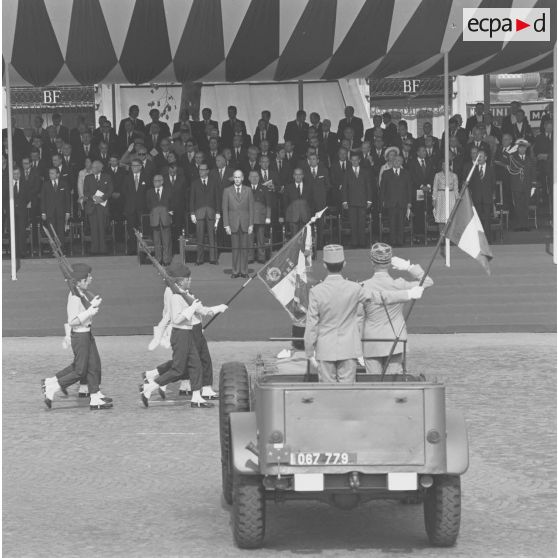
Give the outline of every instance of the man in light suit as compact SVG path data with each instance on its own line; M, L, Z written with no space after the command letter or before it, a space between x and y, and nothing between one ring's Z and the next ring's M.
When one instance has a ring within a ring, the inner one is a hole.
M220 204L221 200L218 198L219 186L217 179L214 175L210 175L208 166L205 162L200 164L199 169L200 177L192 181L190 192L190 217L192 222L196 227L197 257L196 265L202 265L204 262L204 253L205 233L207 233L209 248L209 263L215 265L217 262L217 251L215 241L215 230L221 217L220 212Z
M93 173L86 176L84 182L84 208L90 224L91 232L91 254L106 254L105 232L108 216L108 201L111 197L113 192L113 185L111 176L103 171L103 166L100 161L96 160L92 164L92 169Z
M170 187L164 184L164 177L160 174L153 175L153 187L148 190L146 196L146 202L147 208L150 212L150 226L152 227L155 252L155 258L163 265L167 266L171 264L173 255L172 252L172 237L171 233L172 217L173 212L171 204L172 196L172 192Z
M253 233L254 215L254 200L251 188L243 185L244 176L241 170L236 170L233 175L233 185L225 189L223 193L222 207L225 233L231 236L232 254L232 273L231 278L248 277L248 263L249 235Z
M356 379L356 371L357 359L362 356L362 347L358 315L359 307L370 300L381 303L383 297L388 303L403 301L410 299L410 293L403 294L391 291L380 293L365 289L357 283L345 279L341 274L345 264L343 247L339 245L326 245L323 251L323 261L328 273L324 281L310 289L304 341L306 355L313 366L317 368L320 382L331 383L354 383ZM414 290L419 299L418 293L422 291L420 287Z
M424 279L423 287L419 287L424 272L420 265L411 265L409 261L396 257L392 257L392 249L389 245L382 243L375 243L370 250L370 258L374 272L372 277L362 284L367 293L375 292L380 293L380 301L371 299L364 304L364 317L362 331L362 339L391 339L400 334L400 340L407 340L407 332L403 314L404 303L412 296L413 288L417 294L422 295L421 288L427 288L433 285L432 279L428 276ZM367 374L380 374L385 364L393 343L389 342L363 342L363 355ZM388 369L388 373L397 373L402 371L403 342L395 346ZM408 274L410 281L402 277L396 278L392 277L389 272L390 268L402 273ZM394 298L390 300L385 296L386 292L399 293L400 299Z

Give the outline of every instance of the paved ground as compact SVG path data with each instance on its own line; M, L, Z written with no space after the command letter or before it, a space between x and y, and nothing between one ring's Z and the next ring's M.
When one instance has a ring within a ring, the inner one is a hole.
M431 272L435 284L415 306L409 322L410 332L423 333L530 331L535 332L556 332L556 266L542 245L497 245L492 246L495 258L491 263L492 275L488 276L478 263L458 249L452 248L451 268L446 268L441 257L437 257ZM93 266L92 292L101 294L105 302L95 321L96 335L125 335L150 334L154 323L160 320L163 283L151 265L138 266L136 257L92 257L86 260ZM67 290L55 260L23 260L17 282L10 281L8 264L3 264L3 336L61 335ZM208 332L211 340L225 341L266 340L270 337L284 336L290 332L290 317L269 293L259 279L252 280L231 305L231 310L214 322ZM230 280L231 259L229 253L221 255L219 266L192 266L193 278L192 292L207 304L212 305L227 301L243 283L240 279ZM367 250L347 250L346 277L355 280L367 279L371 273ZM401 248L396 254L426 267L433 253L432 248ZM320 254L313 271L319 279L324 276ZM259 265L250 266L255 272Z
M147 337L105 337L98 340L105 367L104 390L117 401L112 411L91 412L73 396L55 401L53 411L47 411L40 398L39 379L66 365L70 355L60 348L60 338L12 338L3 340L3 555L7 557L149 557L244 556L232 543L229 511L221 500L217 409L197 411L179 404L157 404L147 410L140 406L137 386L140 370L166 358L166 351L146 352ZM458 557L547 558L556 555L556 338L554 334L412 335L409 370L425 372L446 382L448 402L464 410L470 431L471 465L463 480L463 511L461 535L455 548L434 550L427 547L421 507L378 502L347 512L314 503L269 504L266 549L249 553L253 556L358 556L373 558L391 554L418 557ZM281 347L280 343L210 343L217 371L224 360L245 360L251 368L257 352L270 359Z

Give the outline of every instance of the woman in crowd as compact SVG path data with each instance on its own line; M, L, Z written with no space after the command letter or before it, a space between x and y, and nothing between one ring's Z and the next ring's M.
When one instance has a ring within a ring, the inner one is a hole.
M77 185L78 199L78 203L83 211L84 195L84 181L86 176L93 173L92 166L92 159L88 157L85 160L84 168L78 172L78 178Z
M450 214L456 201L458 193L458 176L451 170L449 174L449 184L446 184L446 179L444 165L442 163L442 170L436 173L433 184L432 201L433 199L433 212L435 220L438 225L441 235L447 219L446 208L446 195L449 199L449 212ZM445 251L443 243L441 246L441 254L445 257ZM450 164L454 156L453 152L450 152Z

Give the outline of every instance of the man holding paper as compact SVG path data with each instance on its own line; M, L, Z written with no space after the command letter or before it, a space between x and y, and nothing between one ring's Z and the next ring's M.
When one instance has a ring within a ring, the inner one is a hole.
M111 175L102 172L103 166L100 161L96 160L92 164L92 174L87 175L84 180L84 205L85 213L89 221L91 232L91 254L102 254L106 253L105 231L108 212L107 201L111 197L113 190L113 185Z

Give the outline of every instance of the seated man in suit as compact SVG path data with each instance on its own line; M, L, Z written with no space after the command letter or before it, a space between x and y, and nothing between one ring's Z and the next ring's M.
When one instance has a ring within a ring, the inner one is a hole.
M251 188L243 185L244 176L241 170L235 170L233 174L233 184L224 190L222 204L225 233L231 236L232 254L232 271L231 278L248 277L248 265L249 235L253 234L254 214L254 200Z
M221 200L218 199L219 185L215 176L209 174L209 166L204 162L199 165L199 178L192 181L190 192L190 215L192 223L196 226L197 258L196 266L204 264L204 253L205 235L207 231L209 249L209 260L211 264L217 264L217 249L215 243L215 233L220 217Z
M167 266L171 264L173 255L172 252L172 239L171 230L173 210L172 205L172 193L170 187L164 184L164 177L160 174L153 175L153 187L148 190L146 196L146 204L150 214L150 226L152 227L155 252L155 258L163 265Z
M310 185L303 180L304 176L304 172L302 168L295 168L293 174L294 182L285 186L283 197L283 206L285 209L285 220L288 226L291 237L295 236L298 231L312 218L313 194Z

